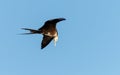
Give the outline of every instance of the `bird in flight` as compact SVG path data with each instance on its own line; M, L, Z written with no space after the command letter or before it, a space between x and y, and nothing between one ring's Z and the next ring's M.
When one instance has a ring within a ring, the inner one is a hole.
M57 18L53 19L46 21L42 27L37 30L33 29L26 28L22 28L23 30L27 30L31 32L29 33L24 33L27 34L42 34L43 36L43 38L41 44L41 49L45 48L53 39L55 47L56 45L56 43L58 39L58 33L56 28L56 24L61 21L66 20L65 18Z

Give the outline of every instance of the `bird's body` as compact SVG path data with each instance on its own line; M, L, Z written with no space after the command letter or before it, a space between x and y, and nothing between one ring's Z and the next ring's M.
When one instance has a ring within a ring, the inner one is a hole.
M21 29L28 30L31 32L29 33L25 33L28 34L42 34L43 35L43 39L41 45L41 49L43 49L45 47L53 40L56 47L56 43L58 39L58 33L56 28L56 24L61 21L65 20L65 18L57 18L55 19L49 20L45 22L45 23L42 27L37 30L27 28L23 28Z

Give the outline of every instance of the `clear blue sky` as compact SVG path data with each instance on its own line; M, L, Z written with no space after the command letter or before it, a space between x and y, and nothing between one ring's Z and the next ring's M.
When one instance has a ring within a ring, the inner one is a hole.
M0 0L0 75L120 75L120 0ZM52 42L43 50L40 49L41 39L42 41L42 35L18 35L18 34L26 32L20 29L25 27L30 28L37 29L43 25L46 20L55 18L59 17L63 17L67 19L68 20L58 23L57 27L59 32L59 39L57 43L57 45L55 48L53 42Z

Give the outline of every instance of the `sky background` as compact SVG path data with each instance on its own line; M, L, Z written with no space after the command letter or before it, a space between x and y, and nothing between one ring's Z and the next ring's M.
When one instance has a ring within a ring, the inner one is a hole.
M0 75L120 75L120 0L0 0ZM53 42L53 40L45 49L41 50L40 46L42 38L42 35L18 35L27 31L21 30L21 28L30 28L37 29L41 27L44 23L47 20L55 18L59 18L57 17L62 17L66 18L66 21L61 21L63 22L58 23L57 27L59 32L59 39L55 48Z

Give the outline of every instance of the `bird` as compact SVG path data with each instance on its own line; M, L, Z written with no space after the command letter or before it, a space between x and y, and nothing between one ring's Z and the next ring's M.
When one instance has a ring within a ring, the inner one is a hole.
M56 19L52 19L45 21L45 22L43 26L36 30L36 29L25 28L21 28L24 30L28 30L30 32L28 33L23 33L26 34L42 34L43 36L43 38L41 42L41 49L45 48L53 39L55 47L56 45L57 40L58 42L58 32L56 27L57 23L63 21L67 19L63 18L54 18Z

